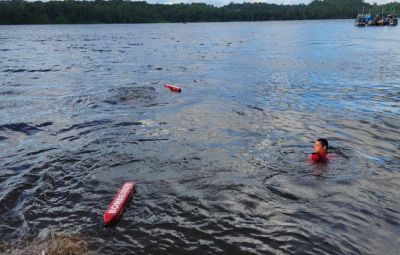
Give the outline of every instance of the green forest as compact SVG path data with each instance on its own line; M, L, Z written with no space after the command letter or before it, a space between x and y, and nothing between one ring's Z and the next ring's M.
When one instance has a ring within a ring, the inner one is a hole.
M172 22L210 22L233 21L257 21L282 20L329 19L355 18L357 13L361 12L364 6L366 11L371 11L372 14L384 12L386 14L393 11L399 11L400 3L382 5L371 5L361 0L314 0L310 4L288 5L282 5L262 3L233 3L220 7L202 3L163 5L165 4L149 4L144 1L136 1L114 0L76 1L72 0L43 2L39 1L33 2L28 2L20 0L0 1L0 24L68 24L91 23L139 23Z

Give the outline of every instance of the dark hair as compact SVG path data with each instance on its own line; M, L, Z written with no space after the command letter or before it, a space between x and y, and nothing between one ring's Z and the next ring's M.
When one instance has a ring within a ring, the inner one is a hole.
M319 141L323 147L326 147L326 151L328 151L328 140L324 138L320 138L316 140Z

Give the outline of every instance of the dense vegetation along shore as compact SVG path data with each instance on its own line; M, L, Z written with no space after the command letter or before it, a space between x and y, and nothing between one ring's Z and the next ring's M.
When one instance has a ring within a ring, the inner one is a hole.
M0 24L66 24L89 23L143 23L166 22L205 22L228 21L252 21L285 20L326 19L354 18L363 7L370 9L373 13L391 9L399 10L400 3L381 5L371 5L360 0L315 0L309 4L291 5L282 5L262 3L250 3L236 4L232 3L221 7L217 7L203 3L166 5L160 4L149 4L145 2L136 2L117 0L105 1L101 0L89 1L76 1L72 0L41 2L29 2L18 0L11 1L0 1Z

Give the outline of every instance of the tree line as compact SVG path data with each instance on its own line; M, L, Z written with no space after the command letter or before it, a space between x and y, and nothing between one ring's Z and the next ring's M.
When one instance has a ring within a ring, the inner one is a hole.
M361 0L314 0L310 4L282 5L263 3L233 3L220 7L202 3L163 5L165 4L149 4L144 1L111 0L77 1L72 0L43 2L39 1L31 2L20 0L0 1L0 24L68 24L91 23L144 23L167 22L201 22L246 21L289 20L354 18L364 7L373 13L381 12L382 7L387 14L392 8L399 9L400 3L382 5L371 5Z

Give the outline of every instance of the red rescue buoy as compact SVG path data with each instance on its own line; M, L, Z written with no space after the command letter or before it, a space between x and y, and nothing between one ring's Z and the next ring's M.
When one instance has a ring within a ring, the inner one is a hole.
M125 207L128 203L135 189L135 182L130 181L125 183L124 183L108 207L104 214L104 225L110 225L116 222L122 214L123 211Z
M169 89L174 92L179 93L181 92L181 88L177 86L169 84L166 84L163 86Z

